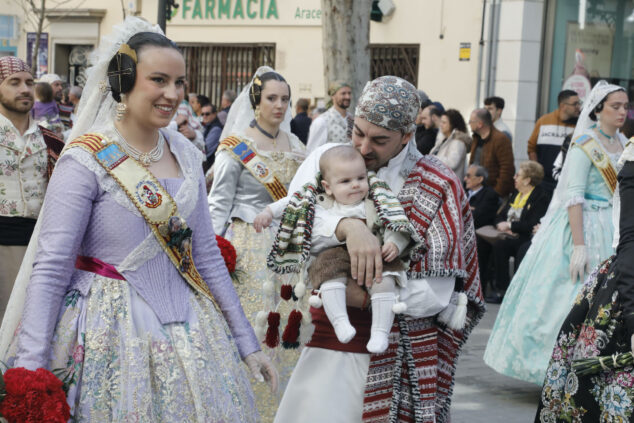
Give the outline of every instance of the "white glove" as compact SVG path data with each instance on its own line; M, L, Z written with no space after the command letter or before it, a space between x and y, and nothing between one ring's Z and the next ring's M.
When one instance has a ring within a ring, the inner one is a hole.
M588 265L589 265L585 245L574 245L569 267L571 278L573 283L576 283L578 278L582 283L584 279L584 272L589 272Z
M269 383L272 392L276 392L278 387L278 375L276 370L267 355L260 350L245 357L244 361L255 379L260 382L264 382L265 380Z

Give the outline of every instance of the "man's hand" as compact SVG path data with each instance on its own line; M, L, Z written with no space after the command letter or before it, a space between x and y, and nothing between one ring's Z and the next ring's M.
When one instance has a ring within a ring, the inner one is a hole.
M264 210L257 215L253 223L255 231L259 233L265 228L269 227L273 219L273 215L268 206Z
M363 221L355 218L344 218L339 223L335 233L340 242L345 240L351 263L351 273L352 277L360 285L365 284L368 288L372 286L373 282L380 282L382 273L382 261L381 248L377 239L371 232Z
M178 129L180 133L181 133L187 138L191 141L192 141L196 138L196 134L194 129L186 122L178 126Z
M382 255L383 259L387 262L391 262L398 257L399 253L400 253L398 248L394 243L390 242L385 242L382 248Z
M505 221L504 221L497 223L496 227L499 231L504 232L510 233L511 232L510 227L511 226L509 222Z

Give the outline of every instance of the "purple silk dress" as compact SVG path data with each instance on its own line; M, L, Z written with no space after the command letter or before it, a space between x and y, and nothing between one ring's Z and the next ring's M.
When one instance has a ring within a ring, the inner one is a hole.
M194 292L179 274L154 237L141 215L118 185L88 153L80 148L71 148L59 159L48 188L37 252L21 324L7 360L14 367L64 369L72 379L68 400L75 421L124 422L257 422L258 417L249 380L241 359L261 348L244 313L216 243L208 209L200 152L177 132L164 131L170 149L179 163L182 177L158 180L177 203L179 212L193 232L193 260L199 272L208 285L221 310L217 311L211 301ZM93 257L113 265L126 280L116 280L74 268L77 255ZM114 140L118 137L109 126L99 132Z

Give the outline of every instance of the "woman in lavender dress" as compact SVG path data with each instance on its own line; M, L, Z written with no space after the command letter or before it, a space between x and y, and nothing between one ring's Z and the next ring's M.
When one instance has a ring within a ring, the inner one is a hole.
M260 379L267 378L275 389L276 373L263 353L243 311L215 241L207 204L200 152L178 133L164 130L184 96L185 64L181 52L155 28L138 18L128 18L111 36L101 41L80 105L80 116L71 138L87 133L97 133L104 140L112 141L149 171L163 190L163 201L173 197L179 215L191 230L192 261L218 305L191 287L169 257L132 199L88 150L68 147L59 160L50 183L36 236L37 246L19 327L11 327L11 317L5 319L0 336L0 348L9 333L16 334L7 351L0 349L0 357L14 367L58 369L71 380L67 398L75 421L202 422L255 422L259 420L250 383L241 361ZM7 313L14 315L20 307L20 276ZM145 195L146 203L160 203L160 197ZM152 186L137 191L142 198Z

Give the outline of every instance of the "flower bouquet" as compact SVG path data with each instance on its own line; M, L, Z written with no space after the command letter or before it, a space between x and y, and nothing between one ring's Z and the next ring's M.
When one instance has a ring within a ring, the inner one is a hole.
M0 416L10 423L34 423L38 422L59 423L66 423L70 418L70 408L66 400L66 394L63 382L51 372L42 368L33 371L22 368L10 368L2 376L0 373Z
M605 356L589 358L574 360L572 363L572 368L578 376L584 376L598 373L603 370L611 370L633 365L634 363L634 359L631 352L618 354L610 356Z
M240 283L239 279L242 271L236 269L237 255L235 247L231 243L230 241L220 236L216 235L216 240L222 256L231 278L235 285Z

